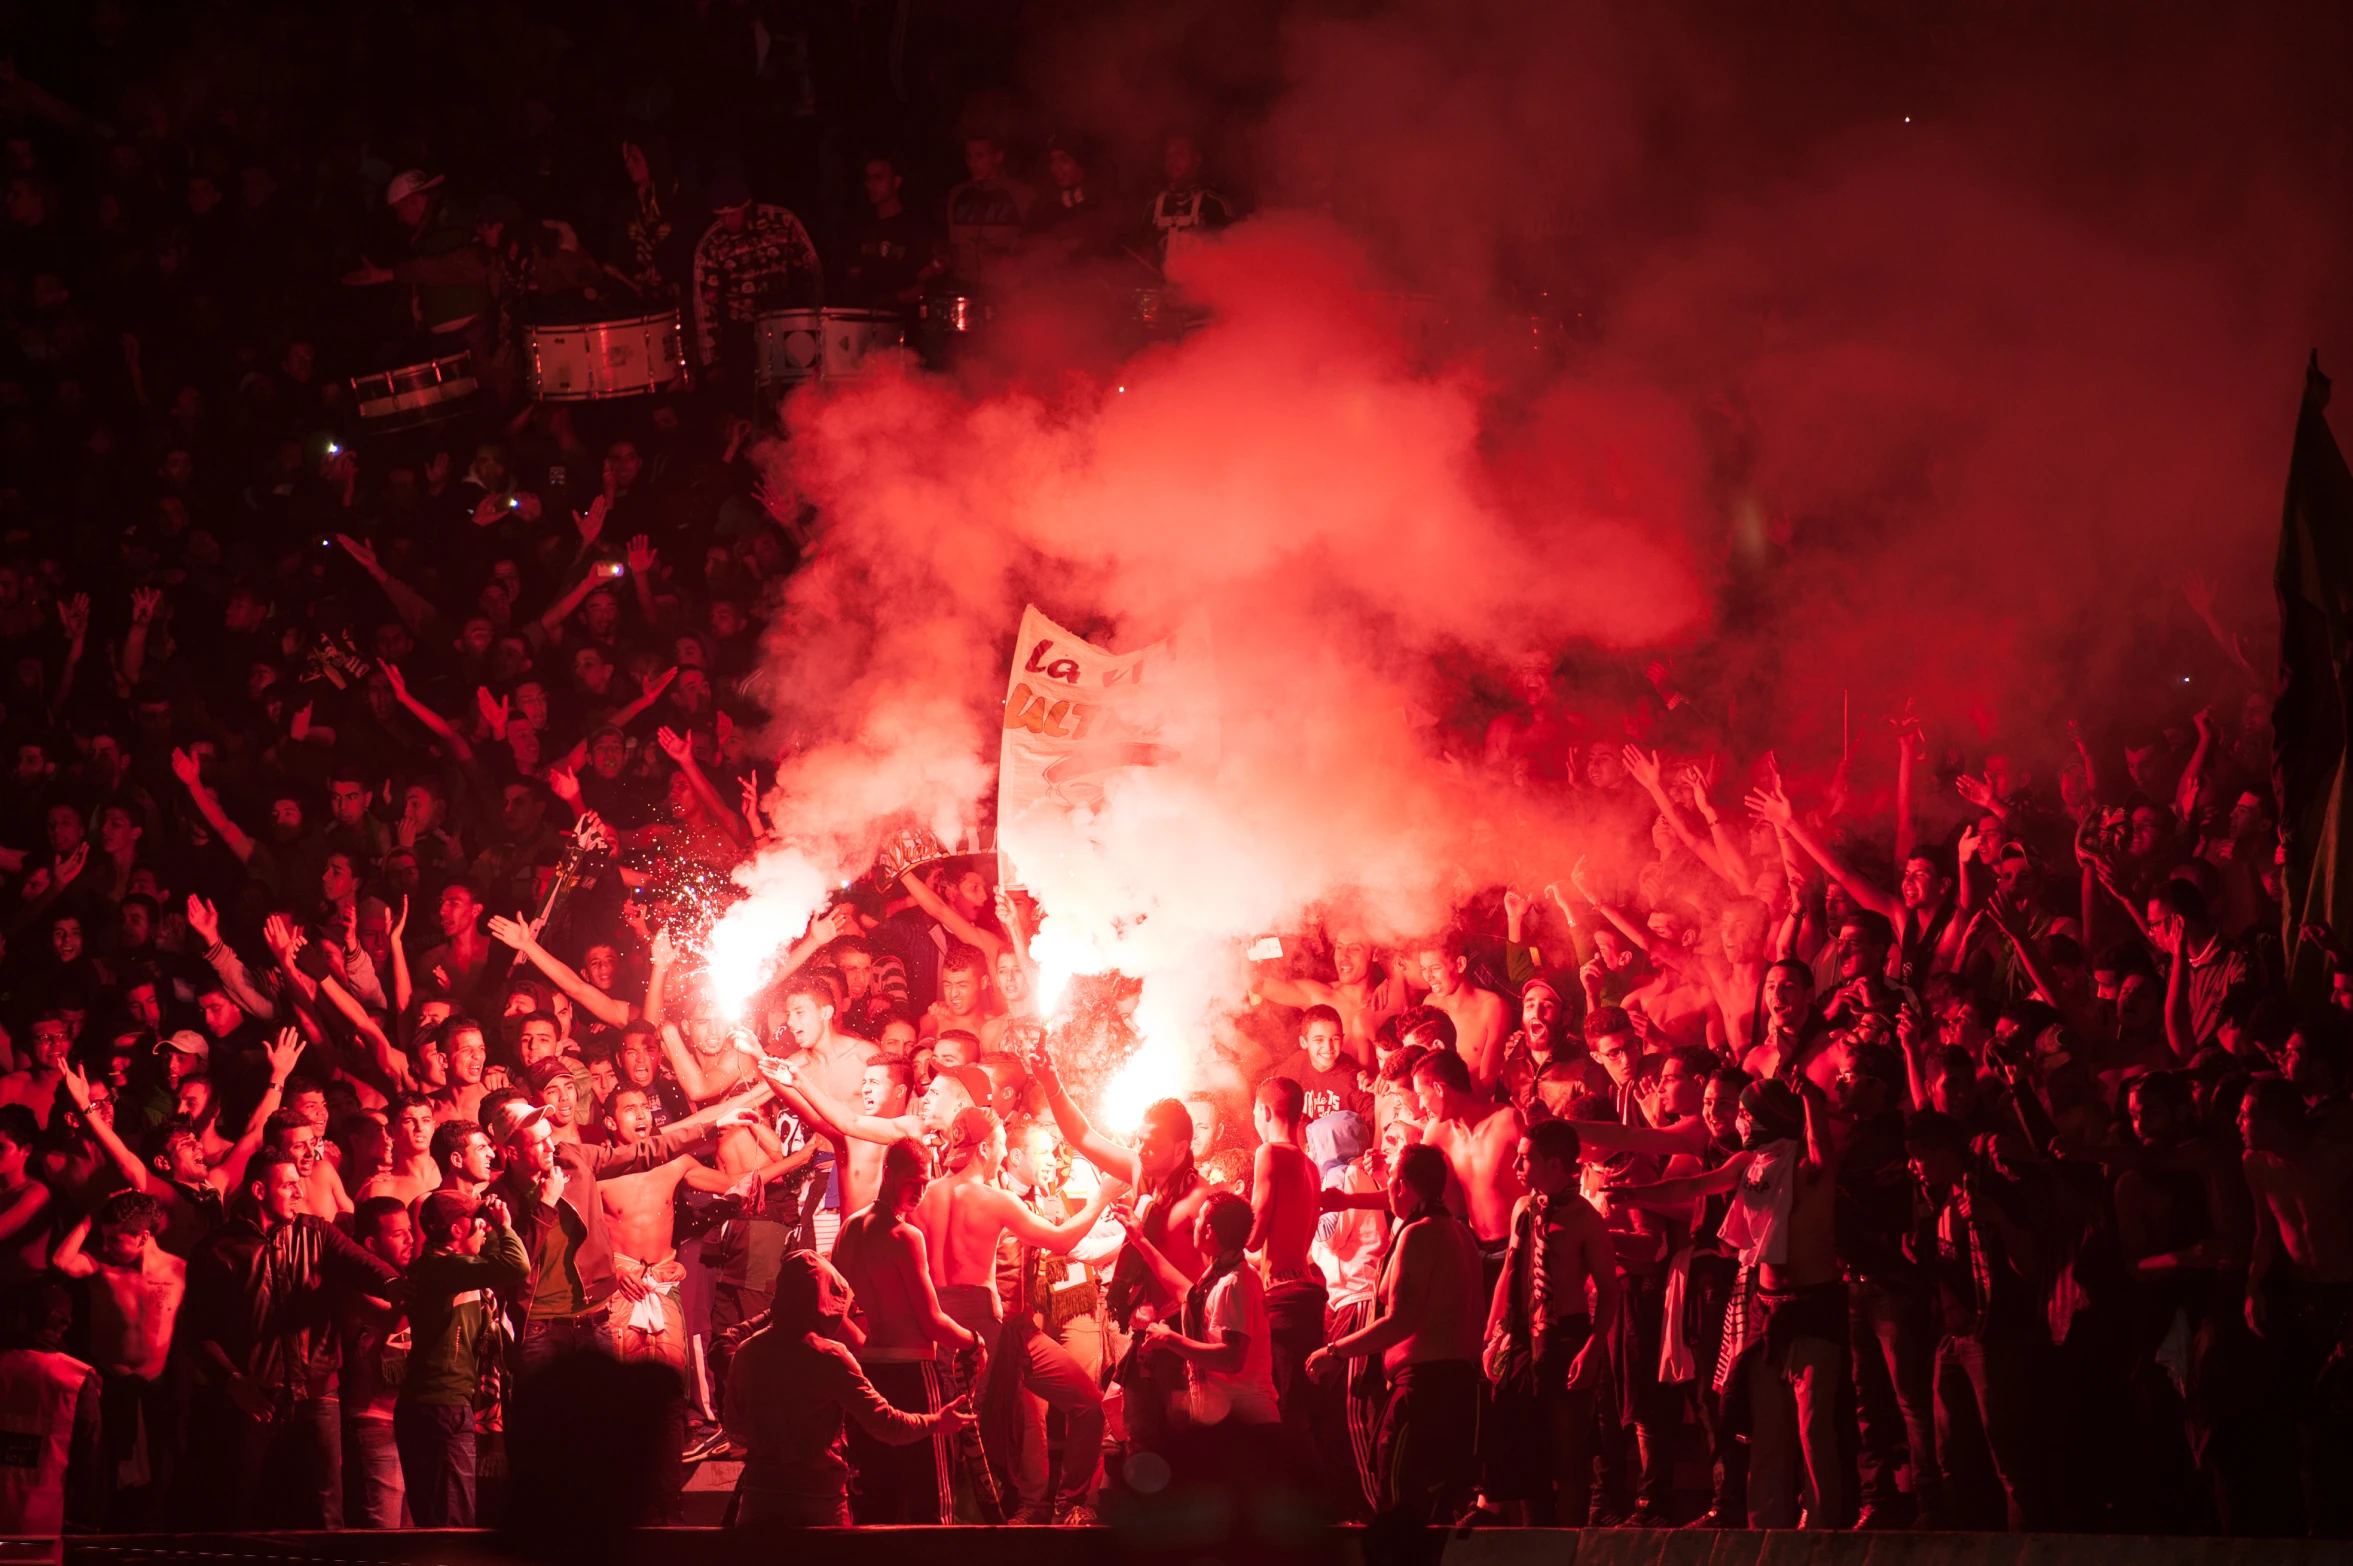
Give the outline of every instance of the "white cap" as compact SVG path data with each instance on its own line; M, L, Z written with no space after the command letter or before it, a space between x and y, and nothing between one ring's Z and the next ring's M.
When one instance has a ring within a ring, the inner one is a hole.
M385 198L388 205L397 205L411 195L436 188L442 184L443 176L438 175L428 176L421 171L412 169L396 174L388 185Z

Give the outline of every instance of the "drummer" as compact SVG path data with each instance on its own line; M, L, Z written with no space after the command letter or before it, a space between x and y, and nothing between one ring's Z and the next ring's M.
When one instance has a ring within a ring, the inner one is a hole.
M715 218L696 246L693 266L696 354L704 370L739 378L752 366L752 328L764 310L821 304L822 281L817 254L801 221L785 207L755 202L743 175L730 171L715 176L709 194Z

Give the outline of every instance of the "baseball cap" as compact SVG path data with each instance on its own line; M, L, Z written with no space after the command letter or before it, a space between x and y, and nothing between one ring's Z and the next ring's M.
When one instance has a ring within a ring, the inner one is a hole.
M164 1041L164 1049L193 1056L199 1060L209 1062L210 1042L204 1035L192 1030L182 1029L169 1034Z
M993 1091L993 1083L987 1072L978 1066L968 1065L954 1068L943 1073L960 1083L967 1091L975 1105L985 1108L990 1104Z
M520 1098L510 1098L501 1102L493 1112L485 1128L495 1143L504 1144L526 1128L544 1119L548 1113L545 1107Z
M443 176L437 175L428 176L419 170L412 169L396 174L386 188L386 205L397 205L411 195L439 187L443 182Z
M1534 977L1525 983L1521 991L1523 1001L1530 995L1541 992L1552 997L1557 1004L1561 999L1560 992L1553 983L1543 977Z

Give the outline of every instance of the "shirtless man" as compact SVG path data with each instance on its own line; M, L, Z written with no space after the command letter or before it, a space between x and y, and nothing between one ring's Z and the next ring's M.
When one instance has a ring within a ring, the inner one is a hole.
M1426 1144L1401 1149L1386 1191L1390 1208L1402 1224L1380 1273L1373 1321L1310 1355L1305 1368L1314 1377L1326 1362L1381 1356L1391 1393L1379 1430L1376 1468L1384 1483L1379 1510L1396 1509L1423 1523L1450 1523L1467 1500L1476 1472L1474 1457L1479 1406L1481 1333L1487 1310L1478 1238L1447 1209L1445 1198L1453 1176L1445 1156Z
M1050 1223L998 1184L1006 1152L1005 1128L992 1111L976 1106L958 1112L950 1125L946 1157L948 1171L930 1183L923 1192L913 1218L924 1234L933 1283L943 1310L979 1336L986 1354L993 1360L1004 1311L994 1286L1000 1240L1009 1233L1025 1244L1062 1256L1083 1240L1106 1205L1125 1189L1117 1180L1105 1179L1081 1211L1058 1224Z
M919 1038L934 1038L949 1030L960 1030L973 1037L973 1057L978 1057L990 990L987 955L977 947L961 941L952 941L941 961L938 984L939 999L927 1008L921 1020Z
M143 1438L150 1480L145 1496L158 1499L169 1494L171 1471L182 1441L164 1378L177 1317L185 1295L187 1265L156 1243L167 1222L162 1203L138 1191L120 1191L67 1234L51 1262L65 1276L96 1279L89 1295L91 1355L102 1378L109 1454L118 1464L138 1451ZM147 1517L150 1508L141 1504L133 1515ZM124 1513L110 1511L110 1522L122 1521ZM85 1252L95 1226L97 1243Z
M1606 1376L1610 1331L1621 1303L1613 1242L1603 1217L1578 1193L1582 1125L1555 1119L1530 1128L1517 1147L1516 1170L1529 1193L1514 1206L1510 1248L1487 1315L1485 1360L1499 1388L1494 1411L1504 1434L1497 1498L1519 1510L1517 1520L1533 1526L1585 1526L1591 1498L1595 1396ZM1540 1302L1534 1285L1538 1268L1544 1283Z
M444 1120L475 1120L487 1086L482 1078L487 1061L486 1043L480 1025L462 1016L453 1016L441 1025L437 1043L448 1064L449 1082L436 1095L437 1114Z
M618 1287L608 1304L608 1318L617 1358L657 1360L682 1370L686 1362L686 1335L680 1293L686 1270L676 1259L674 1195L679 1185L712 1194L757 1187L810 1161L814 1145L805 1145L792 1154L776 1157L741 1175L709 1168L691 1154L682 1152L663 1165L598 1181L597 1193L602 1204ZM615 1090L603 1120L616 1145L635 1148L655 1134L646 1090L630 1084ZM756 1108L740 1107L721 1115L718 1127L752 1136L767 1131Z
M912 1072L907 1062L878 1057L867 1062L862 1070L856 1103L864 1114L886 1121L897 1121L908 1115ZM878 1191L885 1144L855 1138L849 1143L847 1160L841 1164L842 1209L853 1214L872 1204Z
M1425 1003L1446 1013L1454 1021L1458 1048L1482 1094L1490 1090L1501 1074L1503 1043L1510 1030L1510 1012L1501 996L1467 981L1468 954L1461 933L1450 930L1426 943L1414 954L1421 979L1429 987Z
M354 1205L335 1168L323 1155L324 1137L301 1111L288 1108L273 1112L265 1126L264 1145L291 1155L304 1184L301 1210L330 1223L354 1210Z
M450 1189L470 1199L479 1200L500 1172L494 1143L479 1124L470 1120L445 1120L435 1127L430 1147L441 1174L439 1189Z
M1179 1319L1183 1300L1162 1281L1169 1274L1198 1281L1207 1260L1197 1245L1198 1217L1212 1190L1195 1167L1192 1123L1181 1102L1159 1099L1145 1109L1133 1148L1111 1141L1095 1128L1071 1098L1048 1051L1041 1047L1028 1062L1064 1142L1106 1176L1123 1182L1142 1195L1110 1281L1109 1305L1123 1329L1140 1333L1153 1321ZM1185 1363L1174 1354L1147 1348L1135 1354L1123 1391L1130 1436L1142 1450L1165 1452L1171 1401L1188 1393Z
M1309 1252L1321 1214L1319 1206L1320 1175L1303 1149L1305 1094L1298 1081L1279 1076L1263 1081L1253 1100L1253 1126L1258 1136L1249 1190L1254 1219L1245 1250L1255 1255L1265 1283L1274 1377L1286 1420L1304 1430L1309 1392L1301 1368L1307 1355L1322 1344L1327 1293L1323 1276Z
M431 1099L417 1092L397 1094L388 1105L391 1136L390 1164L365 1182L355 1194L356 1202L387 1195L410 1207L442 1183L442 1168L433 1156L432 1141L436 1126L435 1110Z
M72 1040L70 1026L59 1012L52 1010L41 1013L32 1024L29 1064L0 1076L0 1104L23 1104L31 1110L39 1126L48 1127Z
M1373 1061L1373 1034L1384 1018L1404 1011L1410 1002L1402 975L1392 972L1376 983L1371 978L1373 950L1363 929L1343 924L1330 931L1334 977L1331 981L1289 978L1269 973L1256 978L1253 990L1264 999L1300 1008L1319 1004L1330 1005L1339 1013L1352 1054L1361 1062Z
M1838 1161L1827 1094L1804 1075L1794 1090L1784 1081L1756 1080L1742 1094L1736 1123L1743 1147L1715 1171L1611 1189L1611 1197L1675 1213L1709 1195L1736 1193L1718 1235L1741 1259L1739 1285L1748 1305L1728 1319L1743 1322L1748 1330L1731 1348L1733 1375L1745 1375L1753 1422L1749 1522L1753 1528L1788 1528L1796 1523L1800 1457L1813 1488L1815 1526L1836 1526L1843 1484L1835 1393L1847 1359L1850 1328L1842 1271L1832 1242ZM1787 1317L1767 1338L1767 1323L1786 1313Z
M981 1352L981 1336L947 1316L937 1295L925 1235L911 1219L925 1193L929 1161L918 1141L901 1137L884 1150L876 1201L844 1222L830 1259L850 1283L863 1316L865 1339L857 1350L858 1361L877 1391L896 1408L918 1414L935 1412L946 1403L938 1358L939 1347ZM848 1450L860 1479L854 1520L860 1523L948 1523L955 1515L949 1442L944 1438L893 1449L852 1428Z
M1514 1169L1517 1146L1526 1128L1519 1110L1507 1104L1498 1106L1473 1093L1470 1072L1459 1054L1442 1050L1424 1056L1413 1069L1412 1083L1422 1111L1423 1145L1442 1155L1451 1173L1448 1201L1463 1213L1476 1236L1488 1270L1481 1283L1489 1291L1500 1274L1515 1204L1525 1192Z

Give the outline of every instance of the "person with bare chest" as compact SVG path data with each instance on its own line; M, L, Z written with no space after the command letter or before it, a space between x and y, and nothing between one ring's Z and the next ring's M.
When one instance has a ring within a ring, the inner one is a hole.
M1310 1389L1301 1369L1307 1356L1324 1342L1327 1290L1323 1274L1309 1254L1320 1213L1320 1175L1303 1149L1305 1094L1299 1082L1278 1075L1260 1084L1253 1106L1253 1125L1261 1140L1254 1157L1250 1189L1253 1222L1246 1249L1255 1256L1262 1276L1274 1358L1273 1372L1285 1424L1304 1441L1308 1425Z
M1413 1068L1412 1083L1423 1112L1423 1143L1445 1157L1451 1177L1447 1200L1462 1212L1478 1240L1486 1270L1485 1285L1490 1291L1501 1273L1514 1205L1524 1193L1514 1169L1515 1152L1525 1129L1519 1110L1507 1104L1498 1106L1474 1094L1471 1072L1460 1055L1443 1049L1424 1056Z
M355 1202L389 1196L410 1207L442 1183L442 1170L431 1148L437 1120L432 1099L420 1093L408 1092L396 1095L387 1107L391 1131L390 1159L386 1167L367 1179L354 1194Z
M1121 1331L1138 1334L1118 1368L1132 1444L1139 1450L1165 1453L1174 1401L1187 1395L1186 1371L1181 1357L1141 1339L1149 1324L1177 1317L1186 1291L1169 1285L1181 1279L1187 1287L1200 1277L1207 1260L1196 1243L1197 1219L1212 1189L1203 1180L1194 1162L1192 1118L1180 1101L1165 1098L1146 1107L1133 1148L1111 1140L1096 1129L1071 1098L1048 1051L1041 1047L1029 1062L1064 1141L1106 1176L1121 1180L1142 1194L1110 1282L1108 1306Z
M876 1202L845 1221L830 1258L853 1292L861 1310L864 1339L855 1349L859 1365L876 1392L892 1407L917 1417L935 1416L949 1403L938 1355L939 1348L980 1353L981 1336L946 1315L935 1289L925 1234L912 1219L926 1189L929 1162L919 1142L903 1137L886 1148ZM895 1445L854 1429L849 1435L849 1458L857 1476L851 1508L857 1523L949 1523L955 1518L951 1431L935 1430L930 1441Z
M158 1199L132 1190L110 1196L93 1217L77 1225L59 1245L51 1264L65 1276L91 1279L90 1304L91 1355L101 1376L103 1415L112 1473L119 1488L108 1507L108 1526L121 1529L154 1520L156 1502L167 1495L184 1435L184 1396L170 1373L174 1327L186 1292L187 1263L156 1244L167 1218Z

